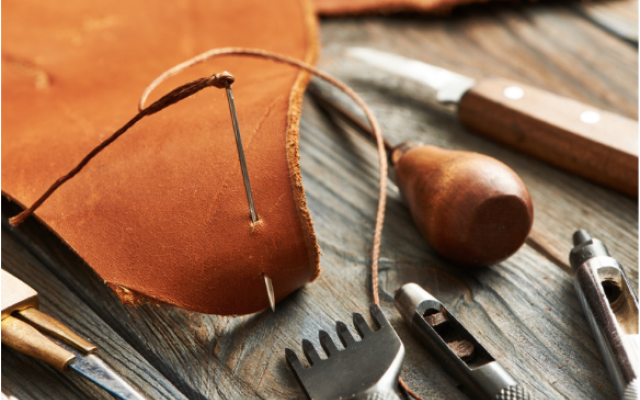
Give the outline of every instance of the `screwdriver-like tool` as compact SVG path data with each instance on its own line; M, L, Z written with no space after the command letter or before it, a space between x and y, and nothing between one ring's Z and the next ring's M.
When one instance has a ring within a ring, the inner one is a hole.
M465 391L472 399L491 400L534 400L525 388L518 384L515 380L475 338L455 317L442 303L415 283L409 283L402 286L395 294L394 303L414 334L442 364L447 371L462 385Z
M596 341L620 398L624 400L640 400L640 384L637 379L640 372L640 343L638 305L638 299L631 286L621 265L616 259L612 258L602 241L592 238L584 229L574 232L573 239L574 247L570 254L570 263L574 273L574 285L581 303L594 334Z
M95 355L97 347L83 339L60 322L52 317L38 310L38 293L32 288L6 271L2 269L2 318L1 323L2 343L22 353L43 361L63 371L74 370L86 377L120 399L127 400L144 400L145 398L128 384L101 360Z

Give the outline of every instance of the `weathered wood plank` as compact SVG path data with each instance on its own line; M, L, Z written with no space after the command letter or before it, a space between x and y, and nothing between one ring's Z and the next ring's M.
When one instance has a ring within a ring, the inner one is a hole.
M323 55L321 65L353 85L372 107L392 141L416 139L454 149L473 150L494 156L514 168L529 186L536 209L536 226L560 260L566 260L573 228L584 227L601 237L637 280L637 201L559 171L467 132L449 115L429 111L422 105L416 86L395 81L383 88L376 80L379 76L339 57L342 49L350 45L367 45L413 57L476 77L495 75L517 80L629 116L637 115L637 51L560 5L522 6L468 7L445 19L409 17L322 20ZM374 149L358 136L343 132L324 117L311 102L306 102L301 127L301 167L308 200L323 253L321 278L278 304L276 313L266 312L244 317L229 318L196 314L168 306L144 305L134 308L121 306L91 269L42 226L32 221L9 233L30 253L36 255L44 272L56 276L78 300L78 307L88 307L190 399L265 398L302 399L302 391L284 362L283 349L288 346L300 353L300 340L307 337L317 345L318 329L327 330L335 339L334 320L349 321L352 311L366 312L370 297L369 257L377 198L377 160ZM382 245L381 281L382 306L408 349L402 375L417 392L432 399L465 399L454 383L409 332L391 303L393 291L406 282L417 281L446 303L517 379L543 398L600 399L613 398L614 392L572 287L570 276L527 245L510 260L493 267L470 272L460 271L435 254L416 229L396 189L392 184Z
M608 0L610 1L578 2L574 7L585 16L585 17L621 38L637 46L638 40L638 0Z
M111 367L142 393L150 398L159 399L187 399L175 387L120 337L97 315L58 279L31 253L9 233L3 220L2 241L2 268L10 272L39 292L40 310L64 323L87 340L99 347L98 355ZM2 370L2 390L21 399L36 398L84 399L88 397L98 399L112 399L112 396L73 371L64 373L44 363L23 355L3 345Z

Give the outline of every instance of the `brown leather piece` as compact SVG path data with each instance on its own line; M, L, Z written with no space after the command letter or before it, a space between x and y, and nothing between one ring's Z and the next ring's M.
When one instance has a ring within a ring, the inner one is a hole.
M207 62L167 81L152 94L151 102L183 83L226 70L237 79L233 87L254 198L260 222L252 227L225 92L211 87L138 123L96 157L78 175L64 185L36 211L36 216L82 257L105 281L128 295L136 293L194 311L226 315L254 313L269 306L262 273L272 278L277 301L319 275L318 249L300 178L297 146L300 106L309 75L289 66L263 60L229 56ZM283 0L278 7L256 0L237 2L166 2L159 6L140 1L72 1L59 4L43 1L3 2L2 99L2 193L23 206L29 205L59 177L65 174L87 153L136 114L137 101L143 89L162 71L210 48L231 46L265 48L314 63L318 52L316 19L308 2L297 0Z
M418 12L436 14L445 14L451 11L455 7L459 5L469 4L479 2L485 2L490 0L351 0L347 1L343 0L314 0L316 10L320 15L331 16L365 14L387 14L399 12Z

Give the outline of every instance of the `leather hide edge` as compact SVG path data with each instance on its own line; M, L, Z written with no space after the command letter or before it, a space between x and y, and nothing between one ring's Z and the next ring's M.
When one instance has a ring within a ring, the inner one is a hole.
M309 282L313 281L320 275L320 252L310 213L308 209L300 169L299 158L299 129L303 97L311 78L311 74L301 70L298 75L289 98L289 108L287 117L286 150L290 179L297 211L307 248L310 278ZM311 0L301 0L305 20L307 27L307 37L308 47L306 57L304 61L312 65L316 63L320 48L318 34L318 21Z

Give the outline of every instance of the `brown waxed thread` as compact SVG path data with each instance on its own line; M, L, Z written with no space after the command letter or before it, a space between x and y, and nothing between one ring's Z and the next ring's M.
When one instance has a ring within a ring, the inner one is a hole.
M304 62L288 56L259 49L235 48L228 48L214 49L201 54L168 70L151 83L143 93L138 106L140 113L114 134L91 152L73 169L66 175L60 178L30 207L15 217L10 219L12 225L17 226L29 216L61 185L74 176L98 153L143 117L154 113L191 95L208 86L216 86L212 83L203 84L214 77L203 78L175 89L144 110L143 106L151 91L166 79L177 74L186 68L212 58L223 55L234 55L260 57L299 67L317 76L338 88L348 95L363 109L375 135L379 160L379 196L374 233L371 270L372 276L372 292L374 304L379 305L379 293L378 270L381 236L385 215L388 167L384 141L377 121L370 110L361 98L348 86L332 76ZM420 396L413 392L400 377L399 382L403 389L417 400L423 400ZM178 97L183 91L190 94Z
M222 48L207 51L168 70L158 77L144 91L139 103L139 109L142 109L147 98L151 91L166 79L179 73L189 67L215 57L223 55L240 55L261 57L299 67L317 76L338 88L351 97L363 110L370 124L375 137L379 159L380 185L378 207L373 241L371 270L372 274L372 291L374 303L379 305L379 289L378 274L379 254L381 242L381 235L384 221L386 201L387 177L388 169L385 145L385 141L381 133L377 121L368 107L364 102L351 88L334 77L302 61L280 54L259 49L235 48ZM411 390L400 376L399 383L406 392L417 400L423 400L420 396Z
M139 111L139 113L122 127L99 145L83 158L78 165L65 175L59 178L50 186L48 190L29 207L16 216L9 219L11 226L18 226L27 218L35 212L45 200L51 196L59 187L79 173L82 169L90 160L144 117L155 113L192 95L205 88L210 87L225 88L234 82L234 78L229 73L224 72L208 77L199 79L181 86L173 90L159 99L147 108Z

